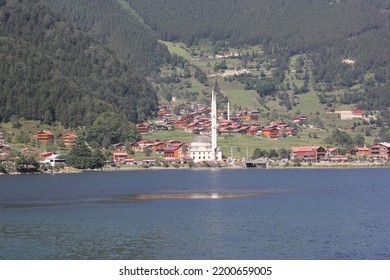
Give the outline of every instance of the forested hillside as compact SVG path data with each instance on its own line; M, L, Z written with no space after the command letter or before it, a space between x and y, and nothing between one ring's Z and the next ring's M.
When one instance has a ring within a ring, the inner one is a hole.
M104 47L74 25L57 15L40 1L34 0L0 0L0 122L9 121L12 116L28 119L39 120L48 123L60 122L67 127L90 126L105 112L108 117L135 122L146 119L154 114L157 108L157 100L155 92L150 84L143 76L127 65L122 63L113 52Z
M158 42L156 33L152 31L129 5L125 0L44 0L45 3L55 11L76 24L100 43L115 51L119 58L148 73L158 70L158 66L169 60L170 56L166 47Z
M357 58L361 66L365 68L386 65L390 62L390 51L388 47L390 40L389 17L390 1L380 0L345 0L341 1L319 0L297 0L293 1L279 0L248 0L244 1L230 0L202 0L196 1L184 0L155 1L151 0L127 0L130 4L159 35L162 39L172 41L181 41L189 45L197 44L201 40L207 38L216 42L220 41L229 46L242 46L246 44L261 44L266 52L287 52L291 54L313 51L324 53L330 47L333 55Z

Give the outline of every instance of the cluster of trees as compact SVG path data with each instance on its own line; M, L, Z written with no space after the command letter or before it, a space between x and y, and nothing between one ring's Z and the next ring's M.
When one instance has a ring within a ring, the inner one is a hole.
M272 149L268 150L257 148L256 148L253 153L251 158L254 159L263 158L263 157L267 158L284 159L289 158L290 156L291 151L288 150L284 148L282 148L278 150Z
M118 59L114 53L98 43L86 33L56 14L40 1L14 0L2 0L0 7L0 74L0 122L9 121L12 116L28 119L40 120L45 123L50 124L60 121L65 127L91 126L99 117L103 113L115 114L125 122L139 122L155 115L158 108L158 102L154 88L139 71Z
M70 151L66 156L67 165L71 166L78 169L95 169L102 168L105 163L105 159L103 153L99 149L91 150L85 143L84 137L78 137L76 142Z
M359 146L360 147L364 146L365 142L364 136L361 134L357 134L353 137L346 132L338 129L337 129L332 132L330 136L325 139L325 141L329 144L333 145L337 145L337 146L345 149L349 149L355 146Z

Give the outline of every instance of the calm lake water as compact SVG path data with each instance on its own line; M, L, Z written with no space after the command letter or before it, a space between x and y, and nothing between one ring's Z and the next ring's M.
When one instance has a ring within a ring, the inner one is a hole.
M237 259L390 259L390 169L292 170L153 170L85 173L81 174L6 176L0 176L0 259ZM157 194L156 198L161 194L163 199L139 199L142 194ZM266 195L257 195L265 191Z

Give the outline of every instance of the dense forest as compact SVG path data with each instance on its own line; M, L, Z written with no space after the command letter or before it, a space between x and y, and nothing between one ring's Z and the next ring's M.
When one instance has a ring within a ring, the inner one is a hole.
M158 72L158 67L170 60L170 55L166 47L162 44L158 42L157 34L149 28L125 0L44 0L47 5L55 11L68 19L74 23L100 43L115 51L119 58L136 67L143 70L145 73Z
M24 0L0 0L0 122L8 121L13 117L37 120L50 124L56 122L60 122L67 127L85 126L90 127L98 120L102 113L106 112L115 122L119 120L135 122L144 120L154 115L157 108L157 99L155 91L149 82L134 67L124 63L117 57L115 53L100 44L87 34L72 23L57 15L40 1Z

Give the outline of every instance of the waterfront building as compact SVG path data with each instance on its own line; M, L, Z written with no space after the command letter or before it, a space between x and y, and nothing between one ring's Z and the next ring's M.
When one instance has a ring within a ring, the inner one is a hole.
M183 143L174 143L176 144L171 144L167 146L166 147L163 152L164 152L164 159L167 160L185 160L186 158L187 153L188 149L187 145Z
M380 142L382 143L377 143L369 147L369 155L372 157L386 159L390 158L390 143L384 142Z
M213 150L212 141L211 137L206 136L202 135L194 138L191 143L190 155L193 160L195 163L202 162L218 161L222 160L222 151L221 149L217 147L216 150Z
M302 160L311 162L313 161L317 161L322 159L325 158L326 151L323 147L317 146L304 146L300 147L292 147L291 150L291 159L294 160Z
M222 150L217 145L217 113L216 98L216 94L213 89L212 93L211 112L211 138L202 135L194 138L191 143L190 155L194 162L205 162L209 161L211 162L218 161L222 161Z

